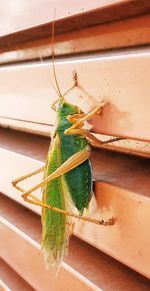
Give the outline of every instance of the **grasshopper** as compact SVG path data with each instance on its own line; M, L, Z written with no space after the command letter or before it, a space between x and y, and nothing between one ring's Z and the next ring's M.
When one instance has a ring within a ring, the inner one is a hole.
M59 98L52 104L52 108L57 114L55 130L51 140L50 148L48 152L46 164L42 167L34 171L12 181L13 186L21 192L22 196L25 201L42 207L42 248L47 265L55 267L58 270L60 266L68 247L70 231L70 225L72 225L71 216L79 219L100 225L106 226L114 224L115 218L111 217L108 221L100 220L89 217L83 215L85 209L88 208L93 192L92 170L90 160L91 149L90 144L94 145L98 147L103 143L94 136L94 135L84 128L84 122L92 117L96 114L100 114L106 102L102 102L93 110L86 114L78 107L66 101L65 95L76 87L82 88L78 85L77 73L74 73L74 84L65 94L61 94L57 81L54 63L53 59L53 70ZM43 179L42 181L27 191L20 187L18 183L41 172L44 172ZM41 187L42 189L42 200L37 199L33 194L34 191ZM52 56L54 59L53 47L52 48ZM76 214L71 210L76 209ZM54 37L54 25L52 36ZM54 39L51 44L53 45Z

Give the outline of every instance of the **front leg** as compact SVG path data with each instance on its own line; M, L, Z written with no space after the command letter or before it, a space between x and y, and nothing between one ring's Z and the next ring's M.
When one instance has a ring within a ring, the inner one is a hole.
M65 134L72 134L70 133L73 129L77 128L75 129L83 127L84 123L84 121L91 119L94 115L99 114L103 111L102 110L104 107L106 103L107 102L102 101L95 109L90 112L86 114L75 114L71 116L73 117L69 116L68 115L68 119L73 121L73 125L65 131Z

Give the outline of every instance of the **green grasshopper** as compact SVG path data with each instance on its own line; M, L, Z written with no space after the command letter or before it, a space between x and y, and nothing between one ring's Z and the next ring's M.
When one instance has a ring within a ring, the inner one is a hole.
M53 135L48 153L46 164L42 167L30 173L12 181L13 186L21 192L22 192L22 196L25 201L42 207L42 247L47 265L48 266L53 266L58 270L64 257L68 246L70 231L70 227L72 224L71 217L73 217L100 225L106 226L114 224L115 219L111 218L107 221L91 218L83 215L85 209L88 208L93 192L92 170L90 160L91 149L89 144L99 146L103 143L99 140L83 127L85 122L96 114L100 114L106 102L100 102L102 103L89 113L85 114L80 108L66 101L64 96L67 94L62 95L57 82L55 68L53 59L53 65L55 80L59 97L52 105L52 109L55 110L57 115L55 131ZM26 191L19 186L18 183L43 171L44 172L43 179L40 183L34 186L30 189ZM40 187L42 188L42 201L38 200L32 193ZM74 88L79 86L77 78L77 73L74 73L74 85L67 92L67 93ZM72 211L75 207L77 214Z

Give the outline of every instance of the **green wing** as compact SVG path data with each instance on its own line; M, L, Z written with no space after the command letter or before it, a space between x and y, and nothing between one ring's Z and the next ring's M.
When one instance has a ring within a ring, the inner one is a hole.
M42 247L47 265L48 266L54 266L57 270L61 263L68 246L69 234L69 223L68 219L69 219L66 215L60 214L50 210L43 208L42 211ZM44 187L43 192L43 197L42 199L43 203L65 210L68 210L68 206L70 202L68 189L62 176L58 178L51 181ZM59 167L61 162L60 160L59 137L57 135L49 151L44 176L44 178L53 172Z

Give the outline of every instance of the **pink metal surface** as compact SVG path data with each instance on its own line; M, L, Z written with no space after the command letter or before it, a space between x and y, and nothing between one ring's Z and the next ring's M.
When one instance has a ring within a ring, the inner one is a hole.
M79 222L76 223L74 233L82 239L129 266L144 275L150 278L149 267L149 262L150 258L149 245L150 241L149 230L150 225L148 217L149 217L149 212L150 202L148 197L133 192L120 187L113 186L112 184L102 183L96 183L95 195L96 193L96 201L93 199L90 204L90 208L88 215L92 217L96 217L99 219L112 217L112 215L117 217L117 222L114 226L106 228L89 223ZM8 196L39 214L41 210L38 206L36 207L23 201L19 193L11 185L11 180L41 166L41 163L32 159L28 159L26 157L7 151L1 149L0 154L0 159L3 164L8 164L9 160L9 167L5 170L1 171L1 178L3 182L0 186L0 190ZM25 189L29 189L33 184L38 182L42 178L38 176L31 179L29 179L21 183ZM40 199L40 192L38 192L39 197Z
M90 291L94 290L96 291L100 290L97 286L88 280L70 267L64 263L57 278L56 277L51 270L46 270L43 258L43 254L40 250L40 247L38 243L20 230L12 225L7 220L3 219L0 226L1 233L3 233L3 240L1 240L1 250L4 250L1 254L2 256L10 266L24 278L31 286L37 290L46 290L44 291L54 290L63 291L64 289L70 291L83 290Z
M149 44L150 40L150 29L149 25L150 19L150 15L148 14L132 18L128 18L120 21L107 23L102 24L71 31L55 35L54 48L55 52L55 56L62 55L75 55L81 53L88 53L107 50L114 49L125 48L129 48L137 46L140 47ZM20 37L18 34L16 38L12 38L11 40L19 43L10 48L10 45L3 49L0 55L0 63L8 63L17 62L36 59L40 61L43 58L50 58L52 52L51 41L51 35L45 36L42 40L38 38L33 40L32 37L27 34L27 38L26 42L21 43ZM33 33L35 35L39 35L38 30ZM8 45L8 41L5 39L6 45ZM4 45L4 40L0 42ZM43 29L42 32L43 32L47 29ZM9 42L10 44L10 37Z
M78 274L81 274L80 279L87 278L89 281L94 283L90 286L96 291L98 285L98 290L110 290L110 289L118 291L123 288L139 291L143 290L145 291L149 290L148 278L147 279L133 271L114 259L99 251L88 244L73 236L70 238L69 253L65 258L65 264L63 264L62 269L66 267L68 272L69 283L65 290L74 288L70 285L69 272L72 269L77 270L73 273L78 277ZM7 232L14 242L15 243L14 237L17 229L17 233L20 249L25 250L22 246L26 245L26 250L28 250L28 245L25 238L28 238L28 242L39 242L41 229L40 224L40 217L28 210L7 198L3 196L0 198L1 208L1 213L5 221L4 233L2 230L3 237L6 238L5 228L7 227ZM19 271L20 274L26 277L27 281L32 277L24 273L26 267L21 260L25 256L27 255L29 270L34 262L30 263L33 259L32 255L29 258L27 252L20 255L21 251L18 251L14 261L13 260L14 268L21 264ZM6 240L6 244L4 247L4 252L3 257L9 262L12 257L12 253L9 247L9 241ZM39 281L39 291L42 285L42 291L45 286L42 275L37 277L32 276L34 287ZM39 274L42 267L39 259L39 264L38 271L36 266L37 273ZM58 290L60 290L59 284L61 283L59 275L58 278L55 278L58 284ZM20 237L23 232L25 235L23 245ZM50 273L49 280L51 282L52 273ZM45 268L45 274L49 274ZM15 276L12 283L15 284ZM57 290L56 283L54 290ZM6 252L6 247L8 247L8 252ZM88 284L87 279L84 283ZM83 290L86 290L86 284ZM67 269L67 265L71 267ZM2 248L0 250L3 254ZM38 251L36 255L39 255ZM49 288L49 285L45 287ZM17 289L17 284L15 289ZM38 290L37 286L36 290Z
M63 62L56 63L57 77L62 92L64 92L73 84L72 77L72 71L77 70L79 81L82 86L89 94L90 98L78 89L68 95L68 100L77 104L84 110L89 110L99 104L103 97L108 103L104 109L102 116L93 119L94 131L98 133L102 133L108 135L125 137L144 140L149 140L150 125L149 114L150 101L149 96L149 76L150 62L149 53L145 51L141 52L136 52L131 54L100 57L75 61ZM55 113L50 107L52 102L58 97L56 93L52 88L50 84L50 77L54 85L52 66L49 64L5 67L0 70L0 84L1 90L0 97L0 116L7 117L36 122L43 124L54 124L55 117ZM80 99L81 94L84 98L84 102ZM5 84L9 81L9 89Z
M48 22L53 21L54 17L54 11L56 8L56 19L62 19L69 16L84 13L93 10L97 9L103 6L108 6L111 4L126 2L123 0L98 0L88 1L82 0L78 1L74 0L72 1L67 0L63 1L58 0L52 1L43 0L45 1L37 0L36 2L32 1L29 2L24 0L20 2L16 0L12 2L7 2L7 4L3 1L0 14L1 22L3 24L0 31L0 36L7 34L22 30L23 29L28 28ZM9 23L7 20L9 17Z
M0 291L9 291L13 290L30 291L34 291L34 289L25 281L7 264L1 259L0 262L0 279L1 277L0 283ZM1 283L1 279L3 283L2 285ZM2 287L5 289L1 289Z

